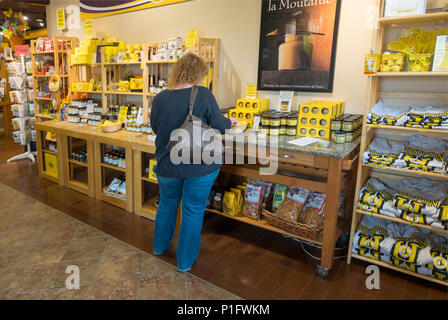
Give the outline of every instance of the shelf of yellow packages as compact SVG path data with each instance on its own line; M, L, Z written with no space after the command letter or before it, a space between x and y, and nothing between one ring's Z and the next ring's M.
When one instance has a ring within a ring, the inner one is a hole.
M104 66L109 67L118 68L122 67L127 69L127 66L141 66L142 62L142 45L124 45L124 42L119 42L117 47L104 47L105 57L105 61ZM112 95L120 95L143 96L143 86L136 86L136 81L120 80L118 74L120 69L115 69L116 72L113 78L109 79L110 82L114 82L118 90L107 90L105 94ZM139 81L138 83L143 83L143 81ZM133 86L137 88L133 90ZM132 79L138 78L136 76Z

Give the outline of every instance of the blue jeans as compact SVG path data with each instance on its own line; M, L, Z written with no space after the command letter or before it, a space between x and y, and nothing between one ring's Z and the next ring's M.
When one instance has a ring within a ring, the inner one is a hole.
M170 246L174 235L178 208L180 202L182 199L182 218L176 254L177 260L178 270L182 272L189 271L196 260L199 254L201 243L201 234L203 222L203 218L211 188L219 173L218 170L209 175L201 177L184 179L176 178L157 177L159 185L160 195L159 203L155 223L155 229L153 247L153 253L157 255L163 254Z

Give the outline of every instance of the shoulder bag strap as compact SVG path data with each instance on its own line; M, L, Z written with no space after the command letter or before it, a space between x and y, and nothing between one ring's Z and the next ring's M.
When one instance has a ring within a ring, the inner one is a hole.
M191 93L190 99L189 110L189 120L191 120L193 115L193 110L195 102L198 92L198 88L197 86L193 86Z

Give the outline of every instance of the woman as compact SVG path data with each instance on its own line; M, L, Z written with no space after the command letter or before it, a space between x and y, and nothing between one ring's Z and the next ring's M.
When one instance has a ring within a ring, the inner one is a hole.
M200 84L208 73L208 68L202 59L190 52L184 56L174 65L169 77L168 89L158 94L154 99L151 111L151 126L156 135L156 151L157 165L154 170L157 175L160 192L160 198L156 217L153 250L154 255L162 255L170 246L175 230L177 211L180 201L182 201L182 220L179 235L176 256L179 271L184 272L189 271L199 255L203 217L210 191L220 170L220 164L186 164L174 165L170 158L169 144L172 131L181 127L187 117L192 87ZM235 121L224 117L212 93L206 87L199 87L193 111L194 115L200 118L207 124L223 133L233 125Z

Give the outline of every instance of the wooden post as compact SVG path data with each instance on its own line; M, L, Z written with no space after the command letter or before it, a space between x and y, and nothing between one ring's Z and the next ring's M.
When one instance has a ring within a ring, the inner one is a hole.
M321 267L328 269L332 268L334 261L334 250L336 241L337 231L338 213L339 205L338 205L341 187L342 169L342 159L330 158L329 163L327 185L327 195L325 215L324 223L322 252L321 263Z

